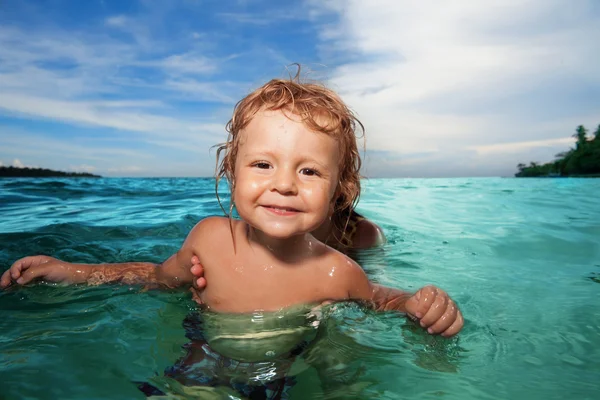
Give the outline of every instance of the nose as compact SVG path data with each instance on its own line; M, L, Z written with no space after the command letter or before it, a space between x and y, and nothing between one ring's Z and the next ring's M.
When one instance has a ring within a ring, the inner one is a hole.
M273 181L272 190L281 193L279 194L290 195L297 193L296 174L294 170L289 168L278 168L274 176Z

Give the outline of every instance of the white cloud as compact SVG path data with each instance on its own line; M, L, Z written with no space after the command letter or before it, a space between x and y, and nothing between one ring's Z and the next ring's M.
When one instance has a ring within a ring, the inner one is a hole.
M207 123L203 124L199 121L183 120L168 116L163 116L141 111L135 112L124 111L113 107L103 107L101 103L78 101L65 101L26 95L8 92L0 96L0 108L15 114L34 116L39 118L62 121L79 124L112 128L132 132L140 132L156 136L169 137L177 141L207 139L222 136L225 127L221 124Z
M153 175L159 173L160 163L170 163L193 150L205 155L210 146L223 140L225 133L224 126L228 118L220 105L205 116L188 106L196 101L225 104L228 112L236 99L229 94L236 90L234 83L203 82L198 79L198 74L212 71L218 62L192 50L167 57L158 42L154 53L134 42L115 39L89 31L78 34L58 29L27 32L3 25L0 33L0 115L63 123L63 139L54 140L42 133L22 132L13 137L10 130L0 130L0 154L9 157L28 157L33 162L44 154L43 167L65 170L70 165L83 165L105 172L108 166L125 171L115 156L120 155L134 161L142 170L127 170L128 173L137 172L141 175ZM115 16L104 21L108 25L130 29L142 29L136 21L124 16ZM89 149L83 139L87 137L96 141L99 129L107 141L99 147ZM138 68L151 74L127 73L131 68ZM185 101L188 112L178 106L181 101ZM159 158L159 162L147 162L146 157ZM213 169L199 169L209 176ZM157 76L161 78L149 80L145 76ZM37 138L32 141L25 141L26 136ZM144 148L138 151L131 151L126 148ZM62 163L57 163L57 154Z
M45 168L64 171L69 166L85 166L95 173L102 175L115 176L123 175L134 176L211 176L214 171L214 154L209 153L210 146L221 140L214 140L209 143L198 141L177 141L166 139L151 141L143 148L125 137L120 139L79 135L80 128L71 128L72 132L67 129L61 138L46 137L42 132L36 134L26 130L0 125L0 159L17 156L23 165L40 164Z
M188 53L172 55L163 60L162 63L165 69L176 72L181 72L191 74L201 74L214 71L216 68L214 61L204 56L190 52Z
M533 141L506 143L499 143L490 145L474 146L466 147L475 151L479 154L484 155L497 153L522 152L533 148L546 147L555 147L555 145L560 145L567 148L574 143L573 138L561 138L557 139L553 139Z
M91 173L97 170L97 167L83 164L84 165L74 166L70 166L69 169L70 171L79 172L84 172Z
M123 27L127 24L128 20L126 16L122 15L117 15L107 18L106 21L105 21L107 25L115 27Z
M457 1L452 2L383 0L367 2L357 0L320 2L309 1L316 21L321 21L321 51L324 58L340 58L341 65L330 72L330 86L341 93L350 106L357 111L366 128L368 149L394 151L400 155L437 150L436 163L423 167L444 173L443 163L459 162L455 155L472 150L493 155L505 163L504 170L511 169L512 155L516 149L546 148L551 159L549 144L568 144L570 133L579 123L600 123L600 107L576 110L567 97L574 88L592 88L600 82L596 69L600 61L600 20L591 1L570 2L565 0L495 0L487 2ZM567 125L576 117L588 117L591 113L594 117ZM600 101L600 94L596 89L591 103ZM474 167L465 162L464 174ZM560 112L545 111L549 104Z
M12 165L13 167L18 168L26 168L26 166L18 159L14 159Z
M125 167L115 168L108 168L107 171L111 173L123 174L123 173L127 174L128 173L138 173L143 171L143 168L136 166L123 166Z

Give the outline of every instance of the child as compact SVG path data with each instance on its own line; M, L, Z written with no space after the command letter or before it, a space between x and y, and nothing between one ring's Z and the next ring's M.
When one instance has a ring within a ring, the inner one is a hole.
M55 282L96 284L108 282L139 283L173 287L190 284L194 278L190 271L192 256L197 256L210 283L196 298L216 313L244 314L255 311L274 312L292 306L315 305L328 301L357 300L380 310L395 310L408 313L432 333L452 336L462 329L463 317L453 301L440 289L428 286L413 295L394 289L384 289L369 282L362 269L348 257L315 239L310 233L323 224L338 208L347 209L354 204L360 193L360 160L355 137L355 126L359 122L336 94L320 85L299 83L293 80L272 80L239 102L228 125L229 139L218 149L217 158L223 155L217 178L226 177L231 189L231 198L241 219L210 217L199 222L190 232L179 251L160 265L137 263L88 265L68 263L46 256L27 257L16 262L1 276L0 287L7 288L13 281L22 286L37 278Z

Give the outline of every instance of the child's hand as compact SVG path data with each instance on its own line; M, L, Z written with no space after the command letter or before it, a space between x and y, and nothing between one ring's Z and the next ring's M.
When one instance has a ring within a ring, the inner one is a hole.
M85 282L91 271L90 268L84 265L78 265L67 263L52 257L39 255L27 257L18 260L6 271L5 271L0 279L0 288L5 289L13 283L20 285L24 285L35 279L41 279L52 282L59 283L78 283Z
M455 335L462 329L464 322L462 314L453 300L443 290L433 286L425 286L418 291L406 301L406 310L409 315L415 319L420 319L419 324L431 334L440 334L445 337L449 337Z
M207 283L204 277L204 270L202 266L198 257L194 255L191 260L192 266L190 270L194 277L193 282L193 286L197 289L204 289Z

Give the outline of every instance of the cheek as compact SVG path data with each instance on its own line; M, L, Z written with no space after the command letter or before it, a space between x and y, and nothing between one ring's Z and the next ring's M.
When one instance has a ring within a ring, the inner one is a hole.
M234 190L234 196L238 199L242 196L251 197L255 195L261 191L265 185L265 180L257 176L250 174L244 173L240 173L236 182Z
M334 192L334 190L330 188L330 186L326 184L320 184L322 185L317 185L309 187L302 189L303 195L306 199L317 202L325 204L329 204L331 202Z
M256 176L249 175L248 174L243 181L244 182L243 187L243 189L247 192L252 192L260 190L265 184L265 180L260 178Z

